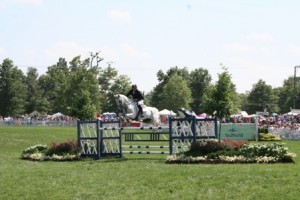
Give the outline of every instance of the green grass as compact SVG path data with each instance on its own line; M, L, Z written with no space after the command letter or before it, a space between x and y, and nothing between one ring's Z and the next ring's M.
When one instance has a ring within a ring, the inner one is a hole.
M111 159L98 161L89 159L73 162L36 162L20 159L21 152L28 147L38 144L49 144L53 141L64 141L77 138L76 128L50 127L0 127L0 199L106 199L156 199L253 199L298 199L300 194L299 188L300 184L300 157L294 158L296 164L186 164L165 164L166 155L125 155L125 159ZM290 151L300 156L300 141L284 141Z

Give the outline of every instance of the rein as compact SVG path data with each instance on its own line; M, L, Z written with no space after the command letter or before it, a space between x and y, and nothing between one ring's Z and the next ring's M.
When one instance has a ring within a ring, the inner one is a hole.
M124 114L126 114L128 109L128 105L132 104L131 103L130 101L123 102L125 101L123 98L119 97L119 110L123 111Z

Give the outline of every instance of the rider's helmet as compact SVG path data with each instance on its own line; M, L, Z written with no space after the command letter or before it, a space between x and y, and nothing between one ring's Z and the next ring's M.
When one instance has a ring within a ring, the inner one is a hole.
M133 84L132 87L132 89L137 89L137 85L135 84Z

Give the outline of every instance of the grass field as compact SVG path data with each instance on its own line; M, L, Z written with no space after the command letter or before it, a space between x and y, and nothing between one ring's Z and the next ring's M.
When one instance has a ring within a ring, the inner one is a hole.
M21 152L28 147L38 144L49 144L53 141L66 141L70 139L76 139L76 127L71 128L57 127L0 127L0 199L56 199L114 199L118 200L129 199L206 199L287 199L299 199L300 193L300 157L300 141L283 141L292 153L296 153L295 164L179 164L165 164L166 155L125 155L125 159L111 159L98 161L89 159L72 162L36 162L20 159Z

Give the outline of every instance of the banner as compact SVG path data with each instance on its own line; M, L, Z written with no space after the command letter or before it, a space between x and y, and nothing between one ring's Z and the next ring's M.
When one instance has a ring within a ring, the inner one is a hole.
M234 140L256 140L258 135L256 123L227 123L221 125L221 131L220 138L221 140L225 139Z

